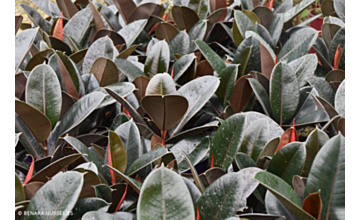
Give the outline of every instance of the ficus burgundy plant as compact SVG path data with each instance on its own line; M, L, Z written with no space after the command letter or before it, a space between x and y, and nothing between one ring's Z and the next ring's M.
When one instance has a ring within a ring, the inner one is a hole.
M174 1L110 0L101 1L89 0L32 0L46 15L42 15L29 5L21 4L24 14L15 18L15 219L97 219L130 220L169 219L174 220L277 219L322 220L345 219L345 0L323 0L323 24L320 31L308 26L315 18L310 18L299 24L293 19L313 4L316 0L303 0L297 4L290 0L279 1L259 0L238 0ZM29 16L31 23L24 23L23 16Z

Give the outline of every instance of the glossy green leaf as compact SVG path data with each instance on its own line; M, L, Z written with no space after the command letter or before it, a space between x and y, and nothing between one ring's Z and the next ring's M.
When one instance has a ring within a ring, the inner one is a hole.
M110 89L115 92L116 92L116 94L122 97L125 97L129 95L136 89L134 85L135 84L133 84L129 82L119 82L107 86L103 88L99 88L94 91L100 91L106 95L101 104L96 108L99 109L103 107L108 106L116 102L116 100L114 99L109 95L108 94L104 88Z
M263 149L260 153L256 162L256 163L258 167L263 169L267 168L270 161L266 159L268 158L265 157L272 157L274 156L278 146L280 142L280 137L277 137L273 139L269 141L268 141Z
M119 136L121 139L126 151L127 159L127 170L131 164L139 157L142 155L140 145L140 134L138 129L133 121L127 121L114 130Z
M244 9L248 10L252 10L251 11L256 7L260 5L260 1L256 0L241 0L240 3L241 1L241 5Z
M240 151L247 154L248 155L256 162L258 158L259 155L265 146L268 140L269 134L269 125L266 119L259 119L246 128L241 144L239 150Z
M147 19L140 19L142 20L137 20L130 23L123 27L122 28L118 33L125 39L126 45L128 47L130 47L134 42L144 28L147 22Z
M283 13L287 11L293 7L293 0L284 0L283 2L278 5L275 9L274 14L279 14Z
M290 62L302 56L306 55L311 48L318 36L318 32L315 29L311 28L303 28L303 29L296 31L285 44L280 51L278 55L278 60L281 61Z
M145 154L144 154L134 161L132 165L129 168L126 173L126 175L131 176L143 168L147 165L154 161L155 161L163 156L169 152L165 149L167 148L161 147L163 148L158 148L151 151Z
M253 31L249 31L251 30L245 32L245 38L253 37L254 38L258 40L260 44L262 44L267 50L270 54L274 62L276 61L276 56L273 50L269 44L257 33ZM253 70L255 70L254 68ZM260 48L259 49L260 51Z
M200 162L206 155L209 149L210 145L210 140L207 136L207 138L203 138L203 136L195 136L191 137L185 138L177 143L170 149L171 151L174 155L177 161L178 167L178 172L182 173L190 169L185 159L185 156L180 152L182 151L186 154L189 160L194 166Z
M267 92L258 80L251 78L248 79L248 80L250 87L251 85L252 90L257 98L262 108L266 114L267 116L272 117L272 112L269 97Z
M312 78L308 78L307 80L310 85L311 86L316 89L319 94L319 96L327 101L331 104L335 103L334 102L336 91L331 84L327 82L323 79L316 77L310 77Z
M127 76L127 77L131 82L134 81L135 78L139 76L143 76L146 77L146 76L142 70L141 70L135 65L130 61L122 58L116 58L114 61L114 62L120 71Z
M298 81L294 73L292 68L287 64L282 61L275 66L271 75L270 82L270 101L271 107L275 120L280 123L280 125L292 118L292 117L296 112L299 102L300 94Z
M83 74L87 74L90 73L91 67L92 67L94 62L100 57L109 58L107 59L113 60L116 56L117 55L114 50L114 46L112 41L109 37L105 36L96 40L94 43L92 43L87 52L84 58L82 66Z
M214 166L219 167L226 171L232 162L240 146L243 139L245 133L246 117L244 113L239 113L233 115L227 119L221 125L218 130L215 134L210 150L211 154L213 154L214 160Z
M190 8L189 8L185 6L180 6L174 5L172 8L172 17L177 26L180 30L186 30L187 34L198 20L199 22L199 18L196 12Z
M155 75L158 73L164 73L168 71L170 59L170 52L169 45L165 42L167 41L163 40L155 44L151 49L146 59L144 68L144 72L147 74Z
M246 127L250 126L251 124L257 120L262 118L266 118L269 124L270 128L269 139L270 140L277 137L281 137L281 136L284 132L284 131L281 126L271 118L267 116L264 114L254 111L247 111L249 112L245 112L245 113L247 117L247 122Z
M288 144L283 147L275 154L270 162L267 170L272 173L278 176L290 185L292 184L292 179L294 175L300 175L303 169L306 157L306 149L304 144L299 142L294 142Z
M176 34L169 44L170 52L171 55L177 54L184 55L188 53L190 46L190 40L189 35L185 32L187 31L183 30Z
M140 194L141 189L142 185L142 183L126 175L120 171L113 167L111 167L107 165L104 165L121 177L122 180L126 182L126 183L130 185L130 186L136 193Z
M336 216L340 219L345 219L345 180L345 138L340 134L327 141L325 144L320 150L316 156L311 167L306 186L304 195L308 195L310 193L317 192L320 188L321 192L320 194L323 204L321 214L321 219L332 219L333 216Z
M345 0L334 0L334 8L339 18L342 19L343 22L345 22Z
M28 127L31 131L38 142L42 142L47 139L51 131L51 123L48 118L37 109L26 103L21 101L15 100L15 112L23 121Z
M103 57L98 57L94 62L89 72L90 74L94 74L94 75L98 81L100 86L102 87L116 83L119 81L119 76L117 67L115 63L111 60Z
M239 71L239 65L230 65L232 66L228 66L225 68L223 70L219 75L220 80L220 84L216 92L223 101L223 106L226 106L229 101L231 96L233 92L234 87L238 77Z
M25 94L26 102L44 114L50 121L53 128L56 124L60 115L61 107L61 88L57 77L55 73L51 67L47 65L43 64L34 68L31 72L28 78L26 86Z
M177 91L179 95L183 96L187 99L188 103L188 110L180 121L169 133L171 138L176 134L180 132L181 130L192 117L202 108L215 92L219 86L220 82L218 78L213 76L204 76L193 80L189 82L183 86Z
M299 87L304 87L307 83L307 79L314 75L318 62L317 58L315 54L308 54L296 59L289 63L289 66L292 67L294 71L299 83Z
M245 74L246 70L246 68L250 59L251 55L251 51L252 47L248 47L244 49L236 60L236 63L240 64L238 78L239 78Z
M268 29L273 41L272 40L273 45L277 45L277 44L279 41L283 28L283 14L274 14L274 18L271 23L270 27ZM278 9L279 7L275 8Z
M35 9L30 6L26 4L20 4L20 8L21 6L30 19L34 24L36 26L40 27L42 31L46 32L48 35L50 32L51 24L42 17Z
M214 52L206 43L201 40L195 40L195 43L200 50L203 55L210 64L219 75L226 66L224 62L219 55Z
M336 92L334 101L335 105L336 106L334 106L337 112L343 117L345 117L345 80L343 80Z
M196 60L195 62L196 56L195 57L194 53L191 53L183 56L177 60L176 61L173 66L173 80L176 81L183 79L183 77L189 77L193 79L195 77L191 74L192 72L192 66L195 66L196 64ZM192 76L187 76L190 75Z
M71 37L77 42L81 42L87 36L85 36L88 30L88 28L90 24L93 19L92 15L91 10L90 8L86 8L82 10L81 10L72 17L65 25L63 30L63 34ZM63 41L69 45L71 45L68 39L69 38L64 37Z
M168 130L175 126L183 117L186 112L187 112L188 108L188 103L187 99L183 96L177 95L146 95L141 101L141 105L145 112L146 111L153 120L157 127L162 131Z
M308 176L315 157L319 151L326 143L329 139L328 135L323 131L320 130L316 128L316 129L311 132L307 138L305 145L306 149L306 159L303 171L302 170L302 174L303 178Z
M112 167L113 167L123 173L125 172L127 165L127 157L126 150L122 141L120 137L113 131L109 131L108 142L108 144L105 155L105 164L110 164L110 158L109 158L111 155L111 161ZM115 174L115 179L116 181L121 178L120 176L116 175ZM110 150L111 154L110 156L109 152Z
M241 169L238 173L240 174L243 180L243 186L244 184L243 190L242 201L246 200L251 194L255 191L259 184L259 182L254 179L253 178L253 177L257 172L262 171L262 170L256 167L249 167L247 168Z
M19 115L15 113L15 132L21 132L21 134L19 137L19 139L21 143L29 154L31 154L34 158L39 159L43 157L44 155L44 151L40 146L37 139L36 138L26 123L21 119Z
M315 219L301 208L301 203L297 195L290 185L289 185L283 180L279 177L266 171L260 171L255 174L254 179L258 181L270 191L282 204L294 214L297 218L306 220L309 219L313 220Z
M195 40L204 40L205 35L207 27L207 21L205 20L199 20L198 22L194 24L190 31L188 33L190 40L190 45L189 52L192 52L197 49L197 45L195 44ZM208 2L206 1L201 0L201 4L202 3L206 4ZM192 3L189 3L189 8L191 4Z
M25 194L23 186L21 181L16 173L15 174L15 203L17 203L25 200Z
M197 171L194 166L191 162L187 156L185 152L180 149L180 151L183 155L183 156L185 159L190 169L192 176L194 180L194 182L201 194L202 193L203 193L205 188L202 181L201 182L201 178L199 176Z
M78 100L75 104L72 105L62 118L60 122L53 130L50 135L48 140L49 142L49 150L50 152L55 148L57 141L60 136L64 135L73 128L80 124L83 121L91 114L102 101L105 96L102 92L93 92Z
M176 92L175 84L173 80L169 74L165 73L159 73L152 77L146 88L145 96L146 95L166 95L175 94Z
M241 175L237 173L229 173L224 175L211 184L204 192L201 196L198 201L198 205L200 213L200 219L224 219L228 217L234 216L236 212L239 207L242 200L243 190L244 183Z
M190 0L187 6L192 9L196 12L200 20L205 19L206 19L209 5L209 3L208 1L198 0Z
M69 171L67 172L58 174L49 181L42 187L41 187L30 201L27 207L26 211L39 212L41 213L37 215L28 215L23 219L66 219L69 215L70 211L73 209L80 194L84 180L83 178L83 174L73 171ZM56 211L51 215L41 215L42 212L48 212L49 210ZM62 212L62 215L54 215L58 212ZM44 203L44 200L49 201Z
M98 184L100 185L93 186L95 190L96 196L98 198L105 200L107 202L111 202L112 198L112 190L108 185L104 184Z
M166 168L162 165L161 167L151 172L147 178L146 178L141 191L137 207L137 219L160 219L158 218L179 220L186 219L195 219L195 212L191 197L186 185L178 174ZM148 204L150 203L155 205L150 206ZM175 193L172 189L177 189Z
M245 38L245 33L246 31L250 31L257 32L256 28L254 24L246 14L239 10L235 10L234 13L233 32L233 37L235 41L236 42L234 42L236 46L239 46L240 44L246 37Z
M289 21L293 18L297 16L299 14L310 5L316 1L314 0L304 0L302 1L293 7L286 11L285 10L284 17L284 23L288 22Z
M38 34L39 28L35 28L31 29L28 29L23 31L15 36L15 74L28 54L29 51L32 44L35 39L37 32Z

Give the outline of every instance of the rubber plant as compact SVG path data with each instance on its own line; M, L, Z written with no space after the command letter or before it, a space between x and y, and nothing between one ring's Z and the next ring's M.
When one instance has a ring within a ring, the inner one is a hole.
M174 0L171 4L158 1L126 0L86 1L56 0L32 0L45 13L46 18L29 5L21 4L25 16L30 18L31 24L24 23L21 15L15 17L15 219L197 219L279 219L345 219L345 17L344 0L324 1L322 33L310 27L311 18L294 27L293 20L316 0L304 0L295 5L292 0L276 1Z

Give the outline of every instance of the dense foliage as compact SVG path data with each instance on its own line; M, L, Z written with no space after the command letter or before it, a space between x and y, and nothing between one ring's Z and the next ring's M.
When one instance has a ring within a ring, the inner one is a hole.
M313 4L316 0L303 0L298 4L293 4L293 0L284 0L281 4L271 0L204 1L192 0L173 0L172 4L141 0L106 0L107 4L83 0L58 0L54 3L47 0L31 0L49 16L44 18L33 8L25 4L20 5L32 23L22 23L22 15L15 18L15 219L92 219L105 220L194 219L198 220L221 219L290 219L309 220L345 219L345 0L323 0L321 6L322 13L295 25L294 19ZM322 29L318 30L306 25L323 17Z

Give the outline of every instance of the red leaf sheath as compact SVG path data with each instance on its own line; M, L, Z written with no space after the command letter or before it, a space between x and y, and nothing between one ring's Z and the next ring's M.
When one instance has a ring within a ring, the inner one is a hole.
M200 220L200 216L199 207L197 203L197 215L196 220Z
M335 71L338 67L338 65L340 60L337 60L341 58L341 56L339 56L339 54L340 44L339 44L335 53L334 62L334 67Z
M27 174L24 182L23 185L26 185L27 183L31 178L33 174L34 168L34 164L35 160L31 155L32 159L32 162L29 170Z
M112 162L112 158L111 151L110 142L108 145L108 162L110 167L113 167ZM113 171L114 170L109 169L111 170L109 170L111 175L112 183L114 186L116 183L115 177Z
M118 204L115 212L117 212L119 209L124 200L127 193L128 185L127 183L126 186L126 187L123 195L119 203Z
M215 167L214 166L214 156L212 152L212 157L211 168Z
M271 10L273 7L273 0L271 0L269 4L269 9Z
M296 136L295 131L296 133L295 124L295 119L293 119L293 127L291 133L290 142L295 142L296 140Z

